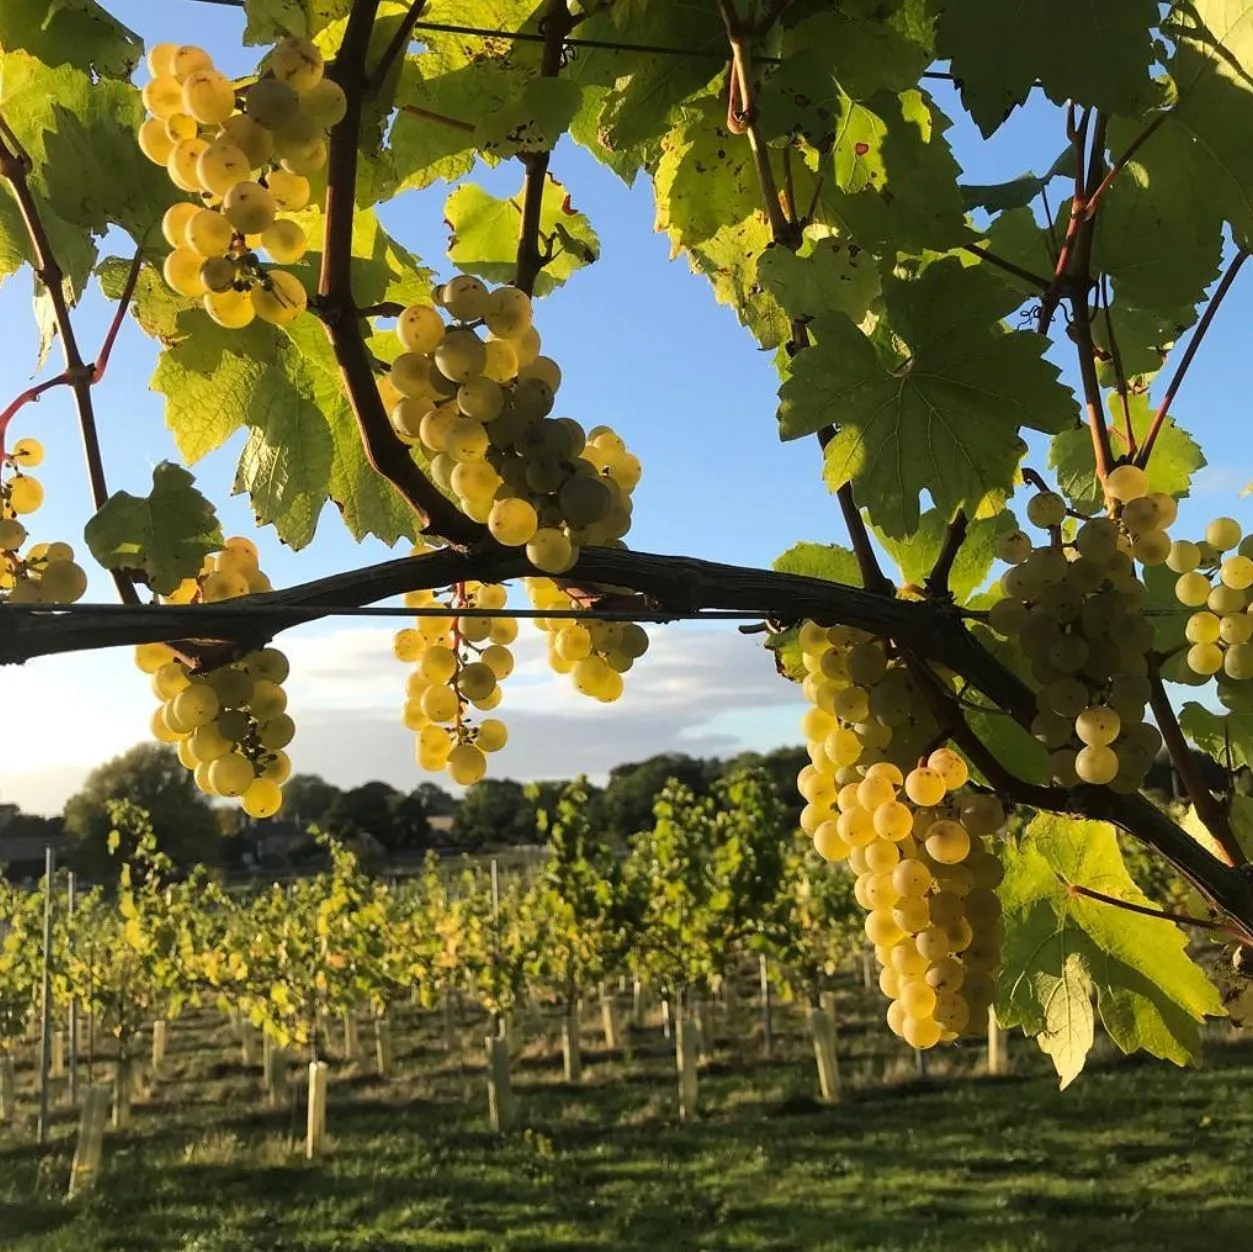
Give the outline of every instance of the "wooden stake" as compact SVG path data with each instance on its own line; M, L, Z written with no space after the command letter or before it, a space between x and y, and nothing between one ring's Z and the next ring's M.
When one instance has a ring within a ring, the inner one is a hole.
M514 1118L514 1102L510 1080L508 1041L498 1035L486 1037L486 1048L488 1071L489 1125L494 1133L506 1133L511 1129Z
M160 1077L165 1058L167 1039L167 1022L161 1018L153 1022L152 1029L152 1045L151 1064L154 1081Z
M765 953L760 953L759 958L759 978L763 1033L763 1053L768 1057L771 1052L773 1040L771 992L768 962Z
M392 1041L390 1021L386 1013L376 1014L374 1021L376 1062L378 1074L384 1078L389 1077L392 1070Z
M580 1083L582 1073L581 1050L581 1016L579 999L576 997L567 1007L562 1021L562 1042L563 1064L565 1081L569 1083Z
M324 1062L314 1061L309 1063L306 1147L306 1159L314 1159L323 1149L326 1135L327 1107L328 1065Z
M1001 1076L1008 1072L1008 1063L1005 1033L1000 1026L993 1008L989 1007L988 1018L987 1071L989 1075Z
M108 1114L111 1094L108 1086L103 1084L88 1086L83 1103L78 1138L68 1188L68 1197L72 1198L78 1193L94 1184L100 1172L105 1124Z
M821 1098L825 1103L836 1103L839 1098L839 1079L836 1043L835 1022L832 1014L822 1008L812 1008L808 1009L808 1020L813 1042L818 1071Z
M130 1125L133 1080L131 1059L127 1056L120 1056L116 1059L113 1088L112 1124L115 1129L123 1129Z
M679 1082L679 1103L680 1119L686 1122L694 1120L698 1114L698 1025L695 1016L684 1014L679 1016L676 1025L676 1058Z
M49 1124L50 1070L52 1041L51 1020L51 982L55 854L49 846L45 852L43 951L42 964L39 1068L39 1103L37 1127L37 1143L41 1146L46 1144Z
M14 1061L11 1055L0 1055L0 1123L12 1124L16 1117L16 1090Z
M343 1012L343 1024L344 1040L343 1057L349 1061L359 1061L361 1057L361 1051L357 1020L353 1010L348 1009Z

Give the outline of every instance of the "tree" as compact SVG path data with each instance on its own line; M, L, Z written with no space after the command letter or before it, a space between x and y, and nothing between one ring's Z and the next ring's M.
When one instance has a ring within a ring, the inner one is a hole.
M15 0L0 27L7 100L0 150L2 268L34 263L42 340L59 342L65 366L0 409L5 428L52 387L72 390L91 474L88 550L112 575L127 611L49 616L29 605L77 599L86 579L63 549L28 548L22 518L39 503L34 444L18 441L4 467L1 662L126 643L171 647L142 653L164 701L155 733L174 740L202 785L255 810L273 803L292 728L270 686L241 704L286 664L247 650L318 615L399 595L436 612L398 633L394 651L414 667L403 712L422 766L474 784L509 732L493 711L512 665L501 583L525 577L553 665L585 696L611 704L645 658L647 635L620 620L718 610L760 616L779 672L803 685L812 768L801 822L829 853L846 852L836 792L880 762L904 772L943 741L1005 802L1038 813L1021 841L995 840L1004 868L1005 970L996 1012L1043 1042L1068 1082L1089 1052L1098 1015L1117 1044L1186 1062L1220 999L1168 918L1146 916L1125 872L1113 828L1127 832L1189 880L1240 943L1253 943L1252 813L1226 774L1252 760L1249 545L1233 520L1175 526L1203 452L1177 420L1253 237L1246 153L1253 120L1253 46L1223 0L1015 6L982 3L597 5L547 0L517 16L519 40L499 37L500 4L458 4L458 31L417 29L420 7L248 4L252 36L320 40L280 44L255 83L196 78L207 55L168 44L150 48L146 98L131 80L139 42L93 0L57 7ZM623 178L651 177L659 227L779 368L779 407L762 428L809 444L848 534L795 543L765 572L626 548L640 466L616 432L549 419L561 373L532 335L533 297L580 278L600 253L593 226L553 170L555 144L566 133ZM150 497L108 492L93 406L113 335L88 370L65 292L84 292L94 268L105 296L151 336L167 424L188 463L247 428L235 487L284 544L306 547L329 499L355 539L423 540L415 556L274 592L180 466L158 466ZM379 222L380 203L472 173L479 161L517 164L521 187L501 198L468 180L446 197L451 267L431 304L432 275ZM1030 97L1041 148L987 186L964 182L953 139L987 140ZM1178 819L1141 791L1157 747L1168 750L1189 801ZM249 118L274 122L283 169L251 123L231 120L242 89ZM641 829L643 787L626 784L621 834ZM135 242L134 262L96 258L104 235ZM1223 768L1220 788L1193 765L1192 746ZM933 93L936 62L954 85L942 112ZM141 605L138 586L179 603Z
M108 808L111 801L124 801L145 813L151 824L156 847L177 867L217 862L221 836L212 809L179 762L173 749L160 744L140 744L91 771L80 790L67 801L63 819L66 832L75 843L72 856L77 869L92 878L110 877L116 872L117 861L110 854L107 839L116 826ZM122 831L123 840L129 838L129 826Z
M285 798L284 811L286 815L303 826L317 825L323 823L342 793L339 788L316 775L306 774L296 774L289 779L284 789Z
M467 789L453 817L452 838L461 847L471 850L492 846L526 845L539 842L534 803L528 797L523 785L509 779L486 779Z
M608 831L623 840L650 826L656 797L672 779L698 795L706 795L713 771L708 762L679 753L665 753L640 762L616 767L610 771L609 779L601 798L601 807Z

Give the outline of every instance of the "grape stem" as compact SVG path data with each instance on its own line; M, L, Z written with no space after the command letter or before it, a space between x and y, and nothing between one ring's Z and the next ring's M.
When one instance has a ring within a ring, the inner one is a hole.
M1224 933L1240 938L1243 932L1225 923L1177 913L1127 901L1079 884L1069 883L1067 887L1070 894L1087 898L1144 916L1164 920L1181 925Z
M520 228L516 253L515 285L529 295L533 295L536 282L541 271L551 258L551 249L547 255L540 248L543 201L552 153L550 148L539 151L520 154L519 159L525 169ZM556 78L561 70L566 40L577 23L569 8L567 0L548 0L541 23L543 38L539 74L541 78Z
M35 273L45 289L52 307L54 321L61 340L65 367L62 377L74 394L92 499L97 511L104 507L109 495L96 423L91 388L96 379L96 367L87 366L82 359L66 299L64 271L56 257L28 179L32 163L13 130L0 114L0 173L10 184L32 247ZM111 570L111 575L119 597L125 604L139 604L139 596L131 577L122 570ZM106 360L117 332L112 327L106 342ZM123 316L130 298L128 293L120 305ZM7 410L0 432L12 417L12 411ZM138 260L131 265L136 278Z
M338 364L366 455L372 467L398 490L421 520L423 532L435 532L451 542L470 545L487 538L486 528L468 518L427 478L393 429L379 393L352 290L352 254L358 148L365 96L369 89L366 66L370 37L381 0L354 0L338 56L328 74L346 93L345 118L331 131L328 161L323 257L317 297L310 307L320 317Z
M1226 808L1207 786L1184 736L1160 675L1150 677L1150 705L1170 757L1198 816L1215 840L1225 863L1232 866L1244 865L1247 859L1233 833Z
M1210 299L1176 369L1146 434L1135 463L1143 468L1147 464L1157 439L1164 425L1172 404L1201 343L1209 329L1217 312L1249 254L1248 250L1241 248L1235 254L1213 295Z
M474 133L476 129L475 124L410 104L399 105L400 111L422 119L427 120L467 133Z

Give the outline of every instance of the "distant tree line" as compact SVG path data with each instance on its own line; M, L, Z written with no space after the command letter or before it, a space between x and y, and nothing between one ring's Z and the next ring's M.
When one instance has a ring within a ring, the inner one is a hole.
M169 746L145 742L94 769L58 818L19 813L7 805L0 824L0 867L6 863L5 848L68 837L70 864L91 879L106 876L117 863L107 850L110 823L106 801L128 799L148 812L161 849L183 868L198 863L241 869L263 862L267 846L278 838L297 850L281 859L298 860L301 837L313 827L387 858L418 856L433 848L467 851L542 844L567 779L524 783L508 779L486 779L467 789L460 800L429 780L406 792L378 780L344 790L315 774L295 774L286 785L283 818L255 823L233 806L214 805L200 792ZM737 769L759 766L774 785L787 823L795 824L801 808L793 780L808 757L800 747L784 747L765 754L744 753L730 759L702 758L670 752L612 768L603 788L585 784L589 823L612 843L624 848L633 835L652 826L655 798L670 780L678 781L697 797L708 796L718 781ZM1183 792L1165 756L1151 770L1147 785L1163 799L1175 799ZM1213 788L1223 790L1227 781L1208 756L1195 755ZM1249 770L1241 770L1236 780L1239 790L1250 790Z

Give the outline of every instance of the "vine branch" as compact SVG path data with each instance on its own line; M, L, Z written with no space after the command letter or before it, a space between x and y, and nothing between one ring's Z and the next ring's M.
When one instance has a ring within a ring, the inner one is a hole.
M941 548L934 565L925 582L925 589L932 598L942 598L951 595L949 581L953 566L968 532L968 520L964 511L959 510L947 527Z
M64 287L65 275L56 257L28 179L32 162L8 124L0 116L0 175L9 181L32 248L35 273L48 294L65 361L65 369L61 377L73 391L93 504L97 512L107 502L109 495L96 422L91 387L96 380L96 369L84 363L78 344ZM137 604L140 598L132 581L123 571L112 571L112 579L122 603ZM118 330L111 328L104 352L105 360ZM32 389L20 401L37 398L43 391ZM130 299L128 293L119 306L123 317ZM14 409L5 412L4 425L11 419ZM137 280L138 258L131 266ZM58 382L52 379L45 391Z
M1213 295L1210 299L1170 381L1162 400L1155 413L1135 463L1143 467L1147 463L1157 439L1164 425L1172 404L1197 352L1211 325L1218 310L1249 255L1248 251L1242 248L1236 252Z
M525 170L522 212L516 256L515 285L529 295L533 294L538 275L551 258L541 250L540 243L543 202L552 152L550 148L519 156ZM548 0L542 21L543 43L539 73L542 78L556 78L560 72L566 40L576 24L566 0Z
M1246 858L1232 831L1225 807L1207 786L1184 736L1160 675L1150 678L1151 689L1150 705L1171 761L1183 782L1196 813L1218 845L1227 864L1237 866L1245 863Z
M372 94L378 91L394 64L404 53L413 37L414 28L425 6L426 0L412 0L410 7L369 78L368 90Z
M366 67L370 36L381 0L355 0L349 16L341 49L329 73L345 93L347 105L344 119L331 131L328 162L323 256L317 297L313 307L322 322L340 370L370 466L398 490L421 520L424 531L435 532L454 543L472 543L486 535L484 528L466 517L429 481L393 429L380 397L352 288L352 252L359 135L365 98L371 89Z

